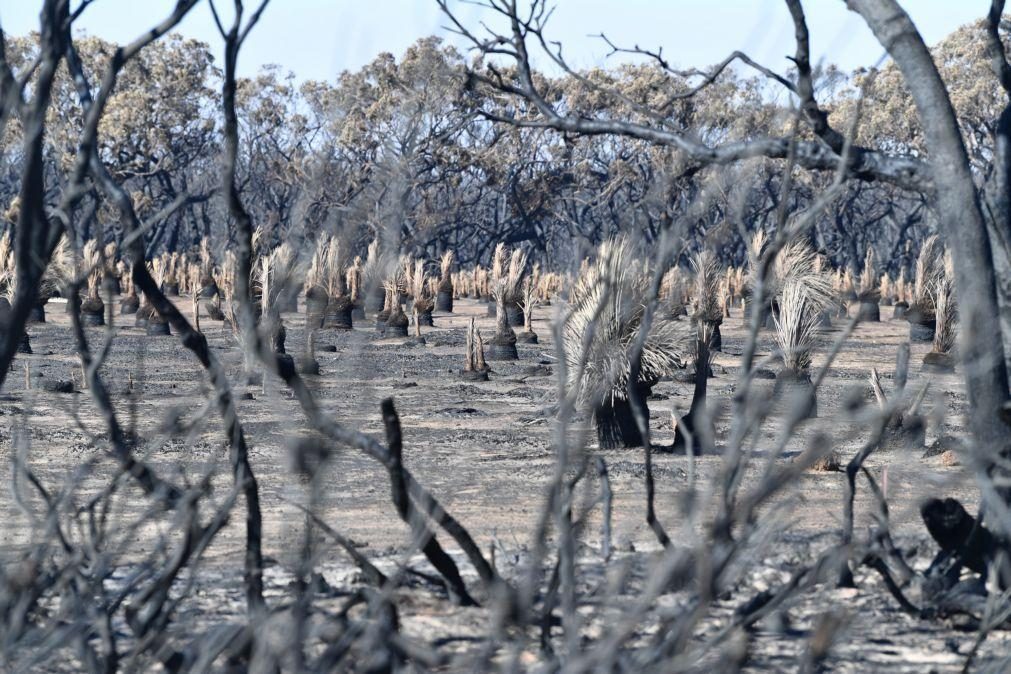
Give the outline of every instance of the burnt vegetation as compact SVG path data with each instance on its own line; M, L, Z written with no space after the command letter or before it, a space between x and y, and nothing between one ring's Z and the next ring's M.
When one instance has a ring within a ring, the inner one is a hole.
M249 79L236 76L243 45L272 3L207 2L220 40L209 46L173 33L199 0L180 0L137 39L120 47L74 30L92 1L42 0L37 34L0 37L0 216L0 453L9 468L0 563L0 668L4 671L673 671L902 666L950 671L1006 670L1011 613L1011 409L1006 353L1011 330L1011 84L1003 0L929 49L897 0L848 0L891 57L879 68L848 73L814 67L802 0L785 0L796 42L784 71L736 51L714 67L680 70L661 52L602 41L628 63L587 71L571 68L550 32L551 6L542 1L482 0L476 13L436 0L461 50L430 37L329 82L296 83L272 67Z

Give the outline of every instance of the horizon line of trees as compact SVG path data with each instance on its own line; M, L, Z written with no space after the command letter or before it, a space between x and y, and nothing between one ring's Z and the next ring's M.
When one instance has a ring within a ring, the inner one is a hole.
M340 231L363 249L375 236L408 253L434 258L452 248L461 264L488 263L496 242L525 246L533 258L563 267L617 232L637 232L648 244L665 229L677 227L685 242L684 256L705 245L726 264L742 264L751 232L772 228L780 205L784 165L762 157L727 166L698 166L671 148L618 136L578 136L547 129L494 124L481 112L497 105L503 114L523 115L516 102L467 78L465 57L436 37L424 37L398 58L385 52L357 71L341 73L333 82L306 81L300 85L274 65L238 82L236 102L240 128L239 188L256 222L265 223L275 240L313 240L319 232ZM150 46L124 68L100 128L100 155L128 191L144 223L146 253L194 250L206 236L220 254L234 237L219 184L222 129L216 105L221 73L207 44L174 33ZM647 107L669 99L667 125L700 133L707 144L787 130L795 117L788 102L777 101L765 80L724 70L715 84L688 98L675 100L691 83L649 62L580 72L596 88L567 75L552 78L535 74L554 104L589 118L614 110L616 102L598 92L605 87ZM910 271L921 241L935 232L936 217L924 195L885 183L854 181L812 227L812 242L835 266L858 268L869 248L874 250L888 272ZM816 82L834 125L844 126L864 96L857 141L880 150L926 154L915 110L896 68L890 63L877 72L825 70ZM951 92L974 168L982 180L992 165L991 130L1000 91L981 45L979 23L959 28L932 50ZM45 160L56 202L59 176L75 158L83 117L74 84L61 66L52 92ZM16 221L21 158L19 121L12 118L2 137L0 196L5 231ZM73 229L82 238L119 239L116 210L93 190ZM795 212L812 203L832 177L799 171L792 179L787 208ZM93 83L116 47L98 37L77 41L84 67ZM8 60L19 68L38 56L38 35L7 39Z

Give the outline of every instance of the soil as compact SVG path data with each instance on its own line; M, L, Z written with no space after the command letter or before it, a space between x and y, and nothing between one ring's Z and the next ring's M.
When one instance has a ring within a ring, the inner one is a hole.
M495 361L487 383L461 380L466 325L472 316L489 343L495 328L484 301L457 299L452 314L438 313L423 347L376 334L371 322L356 323L351 331L320 330L316 339L320 376L308 378L323 408L338 422L381 437L380 400L392 396L402 419L405 464L494 558L506 578L520 575L554 469L557 355L545 309L535 313L539 344L518 343L518 361ZM857 589L836 589L833 583L816 584L751 632L747 667L762 671L794 670L817 624L832 613L845 623L822 666L833 671L959 672L976 636L944 622L905 615L874 573L862 567L855 572ZM102 372L121 420L139 440L137 451L161 474L194 478L214 466L217 494L225 494L231 482L226 446L206 375L175 337L152 337L116 315L117 337ZM48 323L28 326L35 354L18 356L0 397L0 458L10 465L17 435L28 439L28 464L54 490L98 452L94 440L105 432L81 380L66 313L53 309ZM261 493L268 602L278 602L290 590L305 519L289 501L306 501L307 480L292 472L291 447L308 434L298 406L276 378L254 386L243 385L241 352L229 327L204 317L201 323L212 349L229 371ZM898 344L908 339L909 323L884 317L880 323L862 324L844 346L818 392L818 418L805 421L780 456L773 456L779 424L767 423L743 478L744 489L759 482L767 462L790 462L811 442L828 443L844 467L870 433L867 417L854 409L874 403L866 380L871 367L877 367L888 390ZM846 473L813 469L791 483L767 508L773 538L748 561L735 588L717 601L694 639L711 638L741 605L763 590L778 588L800 564L809 563L839 539ZM382 466L356 450L342 446L316 477L320 486L320 516L386 571L405 560L418 570L433 571L409 546L410 533L391 505L388 477ZM926 497L954 497L967 504L979 501L972 475L953 455L922 458L923 450L875 452L866 463L887 494L893 536L916 569L925 569L936 550L920 521L917 507ZM630 569L633 589L661 548L645 520L642 449L599 450L587 415L572 428L585 437L587 455L606 460L613 492L613 562ZM175 623L192 630L243 612L241 577L244 520L237 512L206 554L190 600L180 607ZM403 634L452 652L477 652L490 617L486 609L451 606L440 589L423 585L398 599ZM717 481L722 457L654 453L657 516L678 543L690 542L694 533L680 507L691 476L704 491ZM934 373L921 368L930 344L912 344L910 387L929 381L927 444L959 433L967 405L960 373ZM714 377L707 383L711 410L725 405L733 394L745 333L739 308L722 325L723 352L714 353ZM670 446L674 438L671 411L688 412L693 386L672 380L657 383L649 402L653 443ZM598 592L609 583L600 561L600 508L592 509L578 548L581 595ZM8 562L31 544L31 518L9 497L0 500L0 555ZM344 594L356 584L358 571L338 548L325 543L318 566L329 586ZM1011 648L1011 638L999 632L989 636L976 657L978 668L1000 670ZM116 499L117 515L127 522L143 513L147 502L129 485ZM874 504L864 481L860 483L856 501L857 537L864 535ZM105 458L83 480L84 495L98 493L115 469ZM289 344L305 345L304 314L284 314ZM631 606L631 595L601 610L589 621L588 632L598 634L615 609ZM475 573L444 533L441 539L481 600ZM591 503L600 487L592 467L576 495L576 503ZM155 538L138 535L122 559L129 564L148 552ZM771 333L762 331L757 365L775 368ZM686 601L686 591L669 591L657 606L666 612ZM74 382L75 393L51 392L38 381ZM725 415L716 421L717 447L725 440L731 422ZM757 395L769 397L776 382L757 378ZM811 369L819 369L836 330L831 330ZM90 343L99 345L107 328L88 328ZM338 600L319 598L318 605L333 608ZM656 622L643 621L643 640ZM178 306L188 316L191 303L183 299Z

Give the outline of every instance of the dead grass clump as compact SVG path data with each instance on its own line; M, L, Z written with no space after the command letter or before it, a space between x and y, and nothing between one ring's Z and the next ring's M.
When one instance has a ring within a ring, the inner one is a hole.
M916 261L912 290L908 308L905 313L905 318L910 322L910 341L926 343L932 342L936 323L936 308L933 290L943 273L942 249L936 236L931 236L924 241Z
M924 364L936 371L949 372L954 370L955 360L952 353L957 338L957 305L954 292L954 275L950 255L946 255L942 269L931 290L932 301L935 313L935 325L931 351L924 356Z
M408 291L412 298L412 313L417 314L418 325L433 326L432 314L435 307L435 295L432 291L432 286L426 273L424 260L418 259L409 264L409 272L406 278L408 282Z
M815 392L810 373L813 350L817 344L820 332L821 316L825 306L817 300L817 293L810 293L812 285L823 284L830 285L825 277L817 276L810 279L808 285L799 279L792 279L784 288L781 294L778 315L773 315L775 330L774 338L783 364L777 376L777 385L793 392L797 398L806 397L810 406L805 416L816 416L816 403Z
M540 302L538 287L540 283L540 274L539 265L535 264L530 274L524 279L520 294L520 307L523 311L524 321L524 331L517 336L517 340L521 343L538 343L538 336L533 330L532 322L533 312Z
M383 328L384 336L389 337L408 337L409 320L402 306L402 296L405 279L402 272L402 268L398 267L397 271L385 281L384 286L388 305L383 309L387 313Z
M446 250L440 258L440 274L436 296L435 305L435 309L442 312L452 313L453 309L454 289L454 284L452 270L454 258L454 252L451 250Z
M98 244L94 238L86 242L82 251L81 270L85 276L86 286L86 292L81 304L81 319L83 324L91 326L100 326L105 324L104 315L105 305L100 293L104 271Z
M856 290L857 300L860 304L859 311L859 320L875 322L880 321L880 311L879 304L881 297L880 284L877 275L877 263L874 248L868 247L866 253L863 266L858 281Z

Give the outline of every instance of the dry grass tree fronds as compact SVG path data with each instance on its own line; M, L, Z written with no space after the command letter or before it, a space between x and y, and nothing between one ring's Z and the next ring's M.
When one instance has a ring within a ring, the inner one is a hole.
M214 261L210 245L210 241L209 237L202 237L199 248L199 267L202 279L207 280L213 274Z
M764 230L757 230L753 235L747 246L747 268L746 281L744 289L745 297L750 297L758 283L764 257L768 247L768 236ZM767 297L770 294L766 292Z
M67 280L75 276L75 256L69 238L63 233L40 283L39 292L39 299L43 302L59 294L65 286Z
M882 273L879 282L879 297L886 301L891 302L895 302L895 286L890 275L886 273Z
M823 261L806 241L795 239L782 246L774 258L764 281L762 297L764 310L775 312L783 301L783 292L788 286L798 283L805 287L808 303L823 310L831 306L837 293L831 275L825 271ZM750 298L754 296L767 255L771 254L766 233L760 230L753 237L748 250L748 267L746 297Z
M94 238L85 243L82 251L81 264L81 273L84 277L86 284L86 292L80 307L82 321L87 325L101 325L105 324L104 314L105 304L101 297L101 288L105 273L105 267L103 263L104 251Z
M845 288L844 273L842 269L836 269L832 274L832 283L833 291L839 299L845 298Z
M16 282L16 273L12 270L4 269L0 269L0 297L9 305L3 308L6 310L13 304L16 294L17 287Z
M282 250L284 243L273 251L264 253L259 260L259 270L260 302L259 311L260 317L264 318L273 351L278 354L286 354L285 345L286 332L281 315L279 300L285 289L288 279L293 272L291 268L294 263L293 251L287 252Z
M474 345L474 326L475 320L472 316L469 321L469 325L465 337L465 344L464 365L463 372L472 372L474 369L474 355L473 351Z
M765 253L769 242L768 235L764 230L758 228L749 242L747 252L749 263L753 264L757 264Z
M268 237L263 225L259 225L253 230L251 238L251 268L256 269L260 264L260 260L262 256L269 254L268 245ZM253 274L257 273L254 270Z
M384 282L384 287L387 296L389 313L385 321L386 331L393 336L399 336L406 337L409 320L403 309L402 302L402 293L406 282L402 269L398 266L395 273Z
M728 319L731 315L731 308L734 302L733 298L734 296L730 279L725 277L720 282L718 289L717 298L721 313L721 319Z
M266 315L270 310L271 302L270 297L273 287L272 278L274 274L273 263L273 259L271 255L265 255L260 257L258 266L260 295L259 297L261 314Z
M895 300L896 303L902 303L908 306L909 300L909 291L908 282L906 276L906 271L903 267L900 272L894 288Z
M230 250L225 253L217 283L221 291L222 301L220 305L225 324L229 327L236 341L242 345L242 330L238 308L238 303L235 298L237 269L238 262L234 253ZM256 263L251 270L252 281L250 289L255 296L261 286L262 262L257 258ZM246 349L242 349L243 361L243 371L248 374L253 370L253 355ZM258 303L254 302L254 310L258 311L259 307ZM252 288L255 283L256 289Z
M56 273L70 273L74 265L74 252L70 241L66 234L62 234L54 252L51 265Z
M490 279L492 286L496 285L504 276L506 272L506 261L507 255L504 243L500 242L496 246L494 250L491 271L491 275Z
M852 270L848 268L843 271L842 275L841 288L847 298L854 297L856 296L857 289Z
M0 235L0 297L4 298L9 304L13 302L16 291L16 271L14 261L14 254L12 242L9 232Z
M273 287L271 294L272 301L279 297L295 283L298 272L297 265L297 256L290 242L284 241L270 253Z
M729 304L733 304L736 300L738 296L737 292L737 288L735 284L735 275L737 271L734 267L730 266L725 269L723 283L723 290L726 295L726 302Z
M818 340L821 313L824 308L812 300L808 289L802 282L793 280L784 287L781 295L778 315L773 316L775 327L775 340L783 361L783 369L798 376L803 376L808 372L811 364L811 353Z
M649 277L642 272L628 239L623 237L601 243L594 261L576 281L570 294L568 310L563 329L562 345L568 369L568 385L584 405L593 407L599 441L608 448L620 445L633 446L642 442L627 397L633 347L644 318L650 287ZM689 323L674 320L659 312L650 324L643 346L638 386L648 390L656 381L681 367L695 340L696 330Z
M104 273L110 276L114 275L118 256L118 244L114 241L107 243L104 249L104 264L105 266Z
M492 289L492 295L496 303L496 336L503 335L511 335L516 339L512 329L510 326L507 311L507 302L510 296L508 279L500 278L495 284Z
M515 302L519 298L521 281L526 268L527 258L527 254L520 249L514 249L511 254L507 277L507 290L509 294L509 299Z
M345 271L347 257L345 248L336 236L331 236L326 245L326 250L323 260L323 276L322 283L329 301L333 301L347 296L347 287Z
M520 295L520 306L523 312L524 320L524 331L523 333L525 341L532 342L536 342L536 336L532 327L532 318L534 308L540 304L538 288L538 283L539 279L537 274L533 273L524 280Z
M189 273L189 260L184 256L182 256L177 267L178 290L181 295L184 295L188 293Z
M368 298L374 298L380 293L385 293L384 284L389 274L388 267L389 256L381 250L379 239L374 239L368 246L365 260L362 267L361 280L362 293ZM375 300L367 299L370 303Z
M407 254L400 254L398 261L397 277L400 283L400 289L403 296L411 296L411 278L414 268L414 258Z
M164 283L166 272L165 265L166 263L163 257L156 257L148 262L149 270L156 283L160 286Z
M329 239L321 236L316 242L304 282L305 291L307 298L322 297L327 294L326 279L326 271L329 248Z
M14 256L13 243L9 232L5 232L0 238L0 271L13 271L14 267Z
M90 300L100 300L100 288L104 270L101 263L101 255L97 241L94 239L89 239L85 244L82 251L82 274L86 277L87 297Z
M880 299L880 295L877 274L877 270L876 255L872 247L868 247L866 253L862 270L858 279L857 290L857 297L862 302L876 302Z
M431 293L431 287L427 280L425 269L425 264L423 260L418 259L413 262L413 267L407 277L408 285L408 292L414 297L413 306L421 313L431 312L434 307L434 300Z
M227 306L231 304L236 288L236 276L237 261L233 252L229 250L225 254L222 264L219 270L217 281L223 295L224 302Z
M551 298L556 294L560 287L561 283L561 276L552 272L547 273L542 273L537 280L536 285L537 296L539 303L543 304L551 301Z
M784 291L789 285L798 284L804 289L807 301L816 310L823 311L833 304L834 296L831 279L828 274L819 271L817 254L807 242L796 240L788 243L781 249L772 266L769 297L778 304L782 304Z
M915 264L913 284L910 300L910 308L926 318L935 317L935 310L932 289L939 279L943 271L941 246L935 234L924 240Z
M481 299L490 297L491 293L491 275L489 270L484 268L479 265L475 268L474 275L474 289L475 297Z
M192 294L199 299L199 292L201 285L201 279L203 275L202 269L199 264L190 264L188 267L188 279L190 287L195 291Z
M936 324L933 342L933 352L945 354L950 353L955 344L956 338L957 316L957 309L951 281L945 277L936 282L933 290L935 307Z
M446 250L440 258L440 269L439 292L453 293L453 284L451 272L452 266L454 259L454 254L453 250Z
M180 256L177 252L165 253L167 259L165 271L165 276L164 280L166 284L175 285L179 283L179 272Z
M715 324L722 321L723 313L720 301L723 273L718 261L711 251L704 250L691 257L690 263L693 274L692 291L692 318L698 322L703 323Z
M352 303L357 305L360 301L361 297L362 273L362 268L363 264L361 256L355 256L353 262L347 269L346 276L346 280L348 288L348 293Z
M938 354L949 354L955 346L957 331L957 306L954 290L954 272L950 254L945 256L942 272L935 281L931 290L935 312L935 319L936 323L933 342L932 351Z
M665 301L672 316L681 316L687 312L688 295L688 283L681 269L677 267L671 267L664 275L661 281L660 295ZM581 271L580 276L584 277L589 271L588 267L586 271Z

